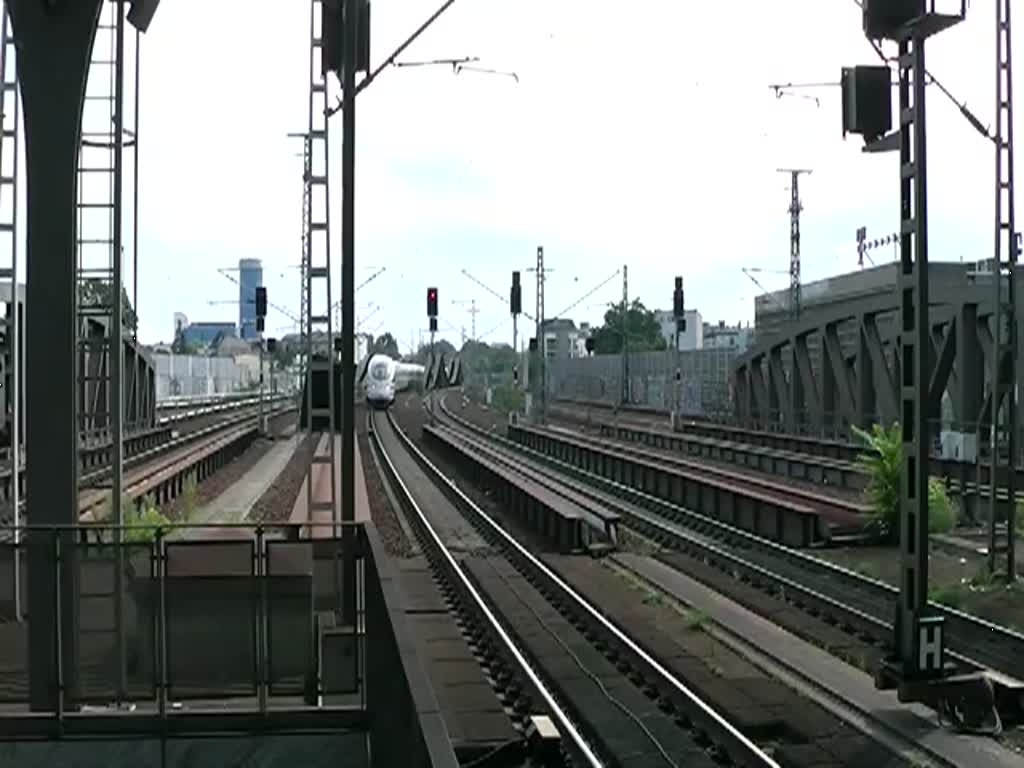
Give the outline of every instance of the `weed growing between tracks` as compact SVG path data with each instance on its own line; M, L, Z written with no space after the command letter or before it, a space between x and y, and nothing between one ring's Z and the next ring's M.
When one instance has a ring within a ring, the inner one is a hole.
M929 558L930 599L1003 626L1024 632L1024 585L1007 585L989 577L982 558L945 551L932 546ZM900 576L898 559L891 548L878 546L819 550L814 553L816 557L832 562L864 575L898 586Z
M188 475L182 493L162 508L162 512L172 521L178 523L190 522L200 508L211 502L246 475L272 448L274 444L270 439L257 438L238 456L199 483L195 470ZM286 413L271 418L267 426L271 434L278 435L294 424L294 414Z
M125 543L131 544L140 543L150 543L155 540L158 529L169 524L171 520L161 512L152 495L147 495L136 505L126 493L121 499L121 510L122 524L126 527L123 538ZM103 505L97 519L103 522L96 524L101 539L105 542L113 542L113 530L102 527L112 522L111 502L109 498Z
M670 619L678 619L685 630L690 631L701 631L709 619L703 612L689 607L673 597L657 589L630 571L611 561L605 561L601 564L612 572L631 590L646 594L642 601L644 605L662 606L668 611L674 612L677 616Z

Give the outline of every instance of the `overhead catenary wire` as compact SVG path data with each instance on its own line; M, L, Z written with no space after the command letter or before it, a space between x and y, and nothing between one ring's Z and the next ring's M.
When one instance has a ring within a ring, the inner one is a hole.
M617 268L616 271L604 280L556 315L554 317L562 317L581 303L590 297L621 274L622 268Z

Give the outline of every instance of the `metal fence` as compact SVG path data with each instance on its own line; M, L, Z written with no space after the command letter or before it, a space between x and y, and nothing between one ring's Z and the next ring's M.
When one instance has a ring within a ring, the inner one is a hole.
M297 527L219 526L216 537L196 538L206 526L185 526L151 529L154 541L114 545L110 528L90 526L76 529L24 528L17 544L9 541L0 544L0 704L29 703L29 638L34 614L56 618L47 642L57 649L57 676L70 694L66 707L127 700L164 708L170 703L196 699L256 697L265 710L267 697L296 696L315 699L317 693L359 693L361 676L354 628L345 655L352 664L333 689L318 688L314 655L317 645L311 632L316 618L340 608L341 539L299 540ZM40 609L31 602L30 577L44 572L62 588ZM45 571L30 570L30 559L45 560ZM118 560L123 564L122 595L118 600ZM68 607L68 590L78 598L73 611ZM20 599L16 604L14 584L19 585Z
M83 735L95 721L98 735L114 739L120 731L109 723L110 702L130 703L138 709L128 726L136 736L176 734L167 718L182 717L195 728L200 718L234 717L228 730L248 730L241 718L251 714L251 729L314 729L337 733L347 728L368 731L374 753L388 753L387 745L428 758L416 764L454 767L457 763L442 728L437 729L437 706L401 617L404 610L389 561L372 524L349 525L334 538L305 538L309 528L294 524L170 525L142 527L126 527L125 537L143 541L113 545L113 526L31 526L0 529L0 609L0 741L63 736L70 723ZM345 552L355 557L355 611L350 619L343 608ZM230 708L209 708L215 700L231 701ZM42 695L49 717L39 717ZM36 712L28 712L33 693Z
M705 349L675 353L671 351L637 353L629 355L628 397L630 405L666 412L674 410L686 415L705 416L732 413L731 367L737 352L727 349ZM622 399L623 356L619 355L599 355L589 357L548 361L547 385L549 397L620 404ZM676 382L677 367L680 375L678 386ZM678 408L673 407L678 396Z

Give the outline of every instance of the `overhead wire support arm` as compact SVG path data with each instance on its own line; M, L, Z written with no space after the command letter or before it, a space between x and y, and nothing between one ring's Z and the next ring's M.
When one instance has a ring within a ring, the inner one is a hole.
M474 56L469 57L447 58L441 58L419 61L392 62L394 67L401 68L433 66L450 65L454 71L461 65L476 63L480 61L479 57Z
M266 303L289 319L296 323L300 322L299 318L292 314L292 312L272 302L268 302ZM236 284L241 285L239 281L234 276L230 275L228 270L224 268L218 268L218 272ZM223 303L238 303L232 300Z
M462 274L492 295L499 299L505 305L509 304L508 298L494 290L468 272L466 269L461 269ZM528 319L535 322L536 318L524 311L520 313ZM536 271L532 268L525 271ZM548 268L548 272L555 271Z
M940 81L925 68L923 72L925 86L935 84L939 89L957 108L962 115L975 129L978 133L994 143L996 142L996 136L991 130L983 125L967 106L966 102L960 102L955 97ZM869 43L883 62L889 64L899 57L887 57L882 50L878 41L869 39ZM852 0L856 5L863 9L863 0Z
M388 67L394 64L399 56L420 36L449 8L454 4L455 0L446 0L443 4L401 44L376 68L367 75L354 89L354 95L357 95L367 87ZM325 111L325 115L329 118L342 109L343 104L339 101L334 107Z
M560 312L556 317L563 317L569 312L617 277L622 273L622 269L620 268L582 296L576 301Z

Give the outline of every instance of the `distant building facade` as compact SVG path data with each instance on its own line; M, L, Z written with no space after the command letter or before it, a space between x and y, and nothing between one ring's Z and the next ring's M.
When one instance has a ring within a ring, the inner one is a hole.
M240 259L239 264L239 336L243 339L256 340L262 337L257 330L255 297L257 288L263 285L262 261L258 259Z
M741 353L752 345L754 336L754 329L748 325L744 326L740 324L733 326L728 325L722 320L716 325L705 323L703 327L703 349L722 349L731 350Z
M686 329L679 334L679 351L685 351L703 349L703 339L704 325L699 310L687 310L684 315L686 323ZM676 322L673 312L665 310L655 310L654 315L668 349L672 349L675 342Z
M550 360L561 359L568 359L585 356L585 337L581 340L581 335L575 324L571 319L561 318L553 318L544 322L542 327L543 347L545 357Z
M227 337L233 337L237 334L235 324L228 322L196 322L184 326L181 332L183 342L187 345L196 345L202 347L206 347L211 345L220 338Z

